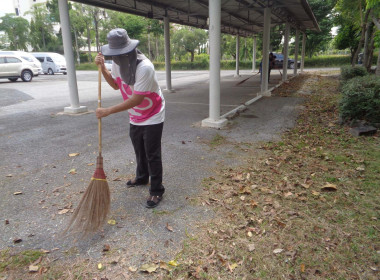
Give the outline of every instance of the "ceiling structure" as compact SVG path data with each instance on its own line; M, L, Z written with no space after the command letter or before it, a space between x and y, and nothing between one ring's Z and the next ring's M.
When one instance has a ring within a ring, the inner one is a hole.
M318 24L307 0L221 0L221 32L234 35L239 35L245 37L251 36L263 31L264 13L264 8L268 6L272 8L271 13L271 25L274 26L289 22L292 27L303 32L309 30L320 31ZM147 0L71 0L73 1L99 7L161 20L165 17L169 17L170 21L178 24L192 26L204 29L208 29L208 19L209 13L208 4L208 0L155 0L151 1Z

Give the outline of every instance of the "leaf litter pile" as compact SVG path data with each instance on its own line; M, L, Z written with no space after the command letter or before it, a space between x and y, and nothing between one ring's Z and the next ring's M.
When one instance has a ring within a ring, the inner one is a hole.
M339 79L308 74L299 76L278 88L273 94L277 96L299 96L305 100L295 127L283 135L282 141L274 143L264 143L248 150L249 156L247 163L237 168L226 168L219 171L218 175L204 180L204 191L197 200L211 206L216 214L212 222L202 226L201 233L188 239L177 259L179 265L168 277L176 279L379 279L380 259L380 197L379 193L380 171L380 142L378 136L359 138L350 135L347 128L338 124Z

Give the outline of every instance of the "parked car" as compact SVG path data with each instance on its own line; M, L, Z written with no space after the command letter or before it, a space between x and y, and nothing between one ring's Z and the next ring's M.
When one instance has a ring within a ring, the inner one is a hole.
M15 55L19 56L24 59L30 62L34 62L38 67L38 74L36 76L39 74L43 74L41 63L38 59L37 59L31 54L27 52L21 51L0 51L0 54L9 55Z
M56 73L62 73L66 75L67 73L66 62L65 57L57 53L32 53L32 55L36 57L41 63L44 75L45 74L53 75Z
M275 63L275 69L282 69L283 67L283 65L284 55L280 53L274 53L272 54L276 56ZM294 69L294 59L292 59L288 58L288 69ZM300 68L300 61L297 61L297 68Z
M105 60L105 65L107 70L111 72L112 68L112 60Z
M17 81L19 77L25 82L30 82L34 76L38 76L38 66L33 62L28 61L17 55L7 54L0 54L0 78L6 78L13 82Z

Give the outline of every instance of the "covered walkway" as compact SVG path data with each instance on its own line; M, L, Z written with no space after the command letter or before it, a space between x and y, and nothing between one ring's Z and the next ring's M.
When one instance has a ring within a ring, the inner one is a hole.
M209 93L209 116L202 121L202 126L220 128L227 124L226 114L221 114L220 51L221 32L236 35L236 53L239 58L239 44L240 36L254 36L253 61L256 57L256 34L263 31L263 53L269 56L270 28L280 24L285 24L284 47L284 61L288 61L290 27L296 30L295 42L295 61L298 61L299 47L299 36L302 32L302 46L301 71L303 70L306 39L304 32L309 29L319 31L319 27L307 1L303 0L195 0L180 1L160 0L151 1L141 0L117 0L111 1L89 0L74 0L78 2L152 18L164 20L166 79L166 92L173 92L171 77L170 54L170 38L169 21L192 26L209 30L210 58ZM59 7L64 47L68 69L71 106L64 109L68 113L79 113L87 110L86 106L80 106L77 87L73 52L71 44L72 40L71 36L67 0L59 0ZM268 81L268 74L269 62L267 57L263 62L263 77L260 87L260 92L253 98L243 103L250 104L265 96L270 96ZM287 71L287 63L284 63L282 81L286 81L288 76ZM239 60L237 60L235 77L239 77ZM298 70L296 65L292 74L297 75ZM251 70L255 71L254 63ZM240 108L235 108L231 114Z

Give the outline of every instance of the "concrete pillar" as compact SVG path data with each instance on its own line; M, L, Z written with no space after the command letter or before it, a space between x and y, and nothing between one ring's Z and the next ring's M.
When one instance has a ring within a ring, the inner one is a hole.
M79 100L77 84L74 56L72 45L72 37L71 35L70 24L68 6L67 0L58 0L59 9L63 42L65 58L66 59L67 75L68 82L70 95L70 101L71 107L64 107L64 112L69 113L81 113L89 111L86 106L79 106Z
M202 126L209 127L219 128L224 126L227 124L227 120L220 117L220 64L221 48L220 50L221 42L221 0L209 0L209 31L210 53L210 69L209 73L210 77L209 88L209 118L202 120Z
M174 92L176 91L172 89L171 78L171 68L170 49L170 30L169 19L168 17L164 17L164 26L165 50L165 60L166 80L166 88L163 92Z
M302 41L301 61L301 69L300 69L302 73L304 70L305 55L306 41L306 34L304 31Z
M283 68L283 72L282 81L286 81L287 79L288 57L289 59L289 40L290 28L290 24L288 23L286 23L285 27L284 44L284 53Z
M252 56L253 54L252 63L252 72L255 72L256 68L256 53L257 43L257 39L255 35L253 38L253 52Z
M240 38L239 33L236 37L236 72L234 76L236 77L240 77L239 72L239 66L240 50Z
M264 9L264 23L263 44L263 48L262 69L261 90L261 95L270 95L270 93L268 93L268 81L269 59L269 53L270 35L271 13L271 9L272 8L268 7Z
M297 28L296 32L295 43L295 48L294 65L294 75L297 75L298 65L298 61L299 45L299 31Z

